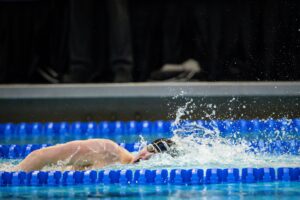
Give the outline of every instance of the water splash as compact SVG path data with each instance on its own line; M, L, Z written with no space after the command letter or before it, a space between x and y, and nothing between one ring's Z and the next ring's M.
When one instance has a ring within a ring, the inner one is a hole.
M193 99L191 99L187 102L186 102L184 106L178 108L177 111L175 121L172 123L172 127L176 127L179 126L183 116L185 116L186 114L190 114L188 113L194 111L192 110L190 111L186 109L190 107L189 106L193 103Z
M20 162L22 161L19 159L0 159L0 171L12 171L12 168L13 170L15 166Z
M220 132L215 130L205 129L204 127L197 125L196 126L194 121L191 125L191 123L181 124L181 128L176 130L172 139L177 144L176 148L180 152L178 157L173 157L167 154L155 154L150 160L142 161L136 165L131 165L127 166L117 165L108 167L127 169L151 168L155 169L162 168L201 168L205 169L210 168L233 168L256 167L275 167L275 168L284 166L289 167L298 167L300 162L300 156L287 154L277 155L254 151L253 150L248 141L242 139L238 140L232 140L229 138L224 138L220 136Z
M206 105L210 108L213 108L211 113L206 113L206 117L210 119L210 121L201 121L202 123L195 121L192 122L183 120L191 111L195 106L192 99L188 99L185 104L177 109L176 117L171 126L173 134L172 140L176 142L176 148L180 153L178 157L173 157L167 154L158 154L152 157L150 160L142 161L136 165L122 166L120 165L112 166L118 168L132 168L136 169L141 168L191 168L195 167L200 168L225 168L262 167L280 167L284 166L289 167L299 167L300 159L300 155L291 155L289 151L284 154L274 154L268 153L262 150L255 149L251 146L251 142L256 142L260 139L263 139L266 143L268 145L277 140L282 140L280 141L296 139L293 135L286 132L286 130L275 130L271 133L265 132L258 134L251 134L257 136L243 136L240 132L235 132L226 137L221 136L221 133L214 118L216 106L211 104ZM285 120L287 126L291 124L291 120ZM230 103L234 101L234 97Z

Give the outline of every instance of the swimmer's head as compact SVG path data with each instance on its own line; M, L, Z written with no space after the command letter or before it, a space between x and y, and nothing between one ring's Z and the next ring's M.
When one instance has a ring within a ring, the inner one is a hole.
M174 147L175 144L176 143L171 140L166 138L162 138L155 140L149 144L140 151L134 159L134 163L138 162L140 160L147 160L153 155L157 153L168 153L172 156L175 156L176 151L175 153L173 146ZM172 146L172 150L171 148Z

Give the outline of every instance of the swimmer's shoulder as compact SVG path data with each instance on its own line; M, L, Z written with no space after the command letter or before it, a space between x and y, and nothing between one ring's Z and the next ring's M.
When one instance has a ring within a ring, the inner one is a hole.
M87 145L105 146L107 150L112 148L117 149L121 147L117 144L117 143L113 141L108 139L96 138L97 139L93 139L83 140L81 141Z
M111 146L118 149L118 150L122 152L127 152L128 154L128 151L122 147L120 146L115 142L109 139L90 139L86 141L93 143L91 142L96 142L100 144L106 144L104 145L108 146L106 145Z
M83 141L90 142L94 142L103 143L107 144L118 145L117 143L109 139L95 138L96 139L91 139L85 140Z
M111 144L118 145L117 143L109 139L95 138L94 139L80 140L79 140L70 141L64 144L76 144L91 143L95 143L93 142L102 143ZM62 144L57 144L60 145Z
M72 148L80 146L84 148L85 147L91 147L98 148L96 147L105 148L102 150L106 150L108 151L113 149L116 150L116 149L119 150L120 148L120 146L118 144L111 140L107 139L96 138L96 139L78 140L68 142L64 144L61 145L63 146L67 146L70 148Z

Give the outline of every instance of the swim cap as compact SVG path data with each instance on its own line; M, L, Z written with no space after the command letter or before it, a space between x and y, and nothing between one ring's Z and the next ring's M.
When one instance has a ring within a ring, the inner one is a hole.
M159 153L166 152L173 156L175 156L175 152L173 148L171 151L171 146L172 146L176 143L171 140L166 138L161 138L154 141L146 147L149 152Z

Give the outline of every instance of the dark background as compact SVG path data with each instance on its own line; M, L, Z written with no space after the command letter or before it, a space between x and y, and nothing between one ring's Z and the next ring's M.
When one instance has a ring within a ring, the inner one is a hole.
M181 63L192 57L200 63L202 71L193 79L203 81L242 80L300 80L299 64L300 60L300 1L294 0L235 0L229 1L207 0L168 0L164 1L146 0L116 0L116 5L122 2L123 6L116 9L109 6L108 1L72 1L64 0L6 1L0 0L0 83L33 83L98 82L114 82L147 81L153 71L158 70L166 63ZM74 48L72 37L79 39L76 47L89 57L88 62L81 63L82 67L89 70L76 72L78 77L71 76L74 70ZM128 50L119 53L114 51L121 46ZM115 77L125 68L121 81ZM74 27L74 23L81 20L81 24ZM125 52L125 59L119 57ZM88 44L87 51L83 44ZM83 39L90 40L84 43Z

